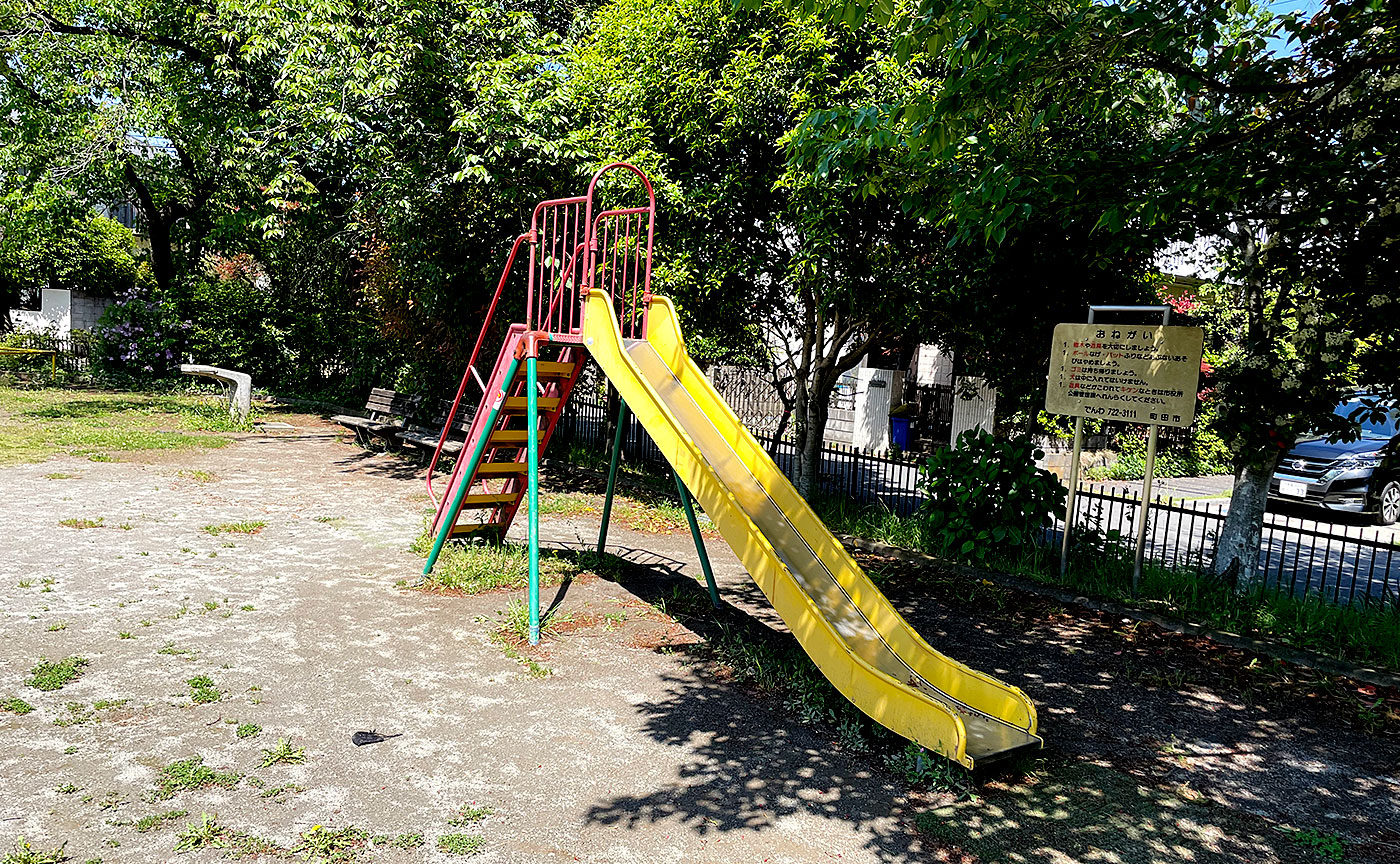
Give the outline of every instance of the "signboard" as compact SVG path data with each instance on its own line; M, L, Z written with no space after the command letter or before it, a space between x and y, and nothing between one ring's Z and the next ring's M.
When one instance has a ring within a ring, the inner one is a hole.
M1055 327L1045 407L1049 413L1138 423L1185 427L1194 421L1203 342L1202 328L1153 325L1113 325L1061 323Z

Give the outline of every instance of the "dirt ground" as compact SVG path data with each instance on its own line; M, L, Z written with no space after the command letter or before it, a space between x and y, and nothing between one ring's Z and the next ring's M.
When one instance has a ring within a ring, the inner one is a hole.
M702 615L676 621L658 608L664 595L702 598L689 537L611 529L612 548L638 565L623 580L582 579L544 594L578 622L536 657L554 673L537 680L490 639L511 593L459 596L404 589L422 566L408 549L428 506L418 467L359 449L315 419L295 417L292 435L243 435L225 449L126 455L112 463L66 457L0 469L0 701L20 697L33 712L0 711L0 851L23 835L37 851L61 844L74 861L206 861L259 856L253 837L312 856L337 836L364 861L452 861L436 839L469 834L479 861L1002 861L1319 861L1339 841L1349 861L1393 861L1400 857L1400 761L1393 737L1367 735L1329 711L1290 713L1205 673L1211 658L1061 610L979 596L967 603L894 571L888 593L937 648L1025 687L1038 704L1050 752L1027 776L994 780L970 800L912 790L874 756L845 750L825 727L796 725L782 703L734 683L699 650L712 626ZM728 608L715 620L778 624L721 540L709 548ZM157 794L163 767L196 755L224 784ZM597 519L582 515L547 519L543 536L553 545L580 547L596 539ZM39 659L86 658L77 680L47 692L25 684ZM176 855L176 832L215 813L226 843ZM304 750L304 762L261 765L281 738ZM357 748L351 734L371 730L399 736ZM155 827L142 818L187 810ZM239 738L240 724L257 724L259 733Z

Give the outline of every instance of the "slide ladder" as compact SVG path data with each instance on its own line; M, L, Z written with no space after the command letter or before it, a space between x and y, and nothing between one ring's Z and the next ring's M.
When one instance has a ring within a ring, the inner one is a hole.
M538 639L538 455L570 393L586 354L591 355L674 469L686 505L693 495L808 655L844 696L881 725L973 769L1041 748L1035 706L1019 689L940 654L910 627L805 502L688 356L673 305L649 291L655 200L649 181L636 169L621 163L606 167L594 177L585 196L540 204L529 232L517 239L510 261L524 240L532 244L526 323L511 326L488 381L481 381L470 364L458 394L458 403L472 376L485 394L435 520L435 542L424 571L430 573L445 542L456 535L504 530L524 499L529 521L531 640ZM615 169L641 179L648 205L593 210L600 179ZM474 507L490 515L475 528L458 525L458 512Z

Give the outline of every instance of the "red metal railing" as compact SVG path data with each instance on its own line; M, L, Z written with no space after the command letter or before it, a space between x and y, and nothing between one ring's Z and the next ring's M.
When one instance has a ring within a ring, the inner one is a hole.
M513 244L496 290L490 303L477 340L441 432L427 471L427 485L430 496L436 505L440 501L433 488L433 476L436 464L439 459L444 445L448 440L456 414L469 381L474 378L485 396L487 384L481 377L476 367L476 363L486 338L498 304L506 284L521 243L532 236L528 233L517 237Z
M617 162L600 169L591 180L588 191L589 243L590 258L580 293L580 303L587 291L597 287L611 295L624 338L645 338L647 312L651 296L650 285L656 206L654 189L645 174L630 164ZM645 206L612 209L594 215L593 206L598 184L605 174L616 170L630 172L641 181L647 200Z
M542 202L533 211L530 231L516 238L427 470L427 488L434 502L441 501L433 486L433 474L470 380L475 379L485 397L487 386L476 365L522 241L530 242L524 330L548 333L553 341L576 342L582 339L584 297L595 286L611 295L624 338L645 338L656 208L655 192L647 176L626 162L608 164L593 175L585 195ZM646 205L594 212L599 181L611 171L630 172L640 180L647 197Z
M547 332L557 341L577 341L581 338L584 295L595 287L611 294L625 338L644 338L647 303L650 299L651 258L656 207L654 191L645 174L627 163L612 163L595 173L584 196L546 201L537 206L533 215L529 290L526 309L528 329ZM641 206L595 211L599 181L610 171L629 171L641 181L648 202Z

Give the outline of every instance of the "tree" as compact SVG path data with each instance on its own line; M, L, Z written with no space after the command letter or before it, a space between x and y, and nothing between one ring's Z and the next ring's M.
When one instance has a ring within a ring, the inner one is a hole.
M261 198L256 171L242 158L245 130L252 129L273 97L277 71L273 62L250 62L241 49L245 40L238 4L202 8L138 0L52 0L46 3L8 0L0 4L0 33L9 59L0 66L0 111L16 120L5 158L6 170L21 171L33 179L63 183L85 199L105 203L131 198L139 206L150 241L150 260L156 283L167 290L190 261L198 261L207 238L215 232L233 233L257 211Z
M1392 153L1400 126L1400 106L1390 93L1397 83L1400 34L1393 8L1378 2L1327 5L1312 18L1259 5L1161 0L1120 5L1068 0L1051 3L927 0L897 20L905 62L938 70L936 87L862 108L812 112L797 137L794 158L817 174L853 172L866 187L899 183L907 205L950 226L961 240L1001 244L1036 217L1083 219L1125 246L1149 250L1172 238L1224 237L1233 245L1226 274L1247 314L1239 343L1216 370L1219 432L1233 447L1235 486L1231 511L1217 546L1215 569L1249 582L1256 571L1268 480L1281 455L1304 430L1355 435L1355 427L1331 413L1340 393L1357 382L1394 389L1397 326L1394 194L1400 183ZM1076 146L1083 130L1131 129L1105 146ZM1017 158L1023 141L1059 141L1039 163ZM858 19L870 6L859 2L823 12Z
M326 326L353 346L367 373L392 379L410 357L419 388L460 370L462 331L474 332L500 266L501 249L533 202L575 181L582 168L525 120L508 129L503 121L538 106L521 98L520 84L558 76L530 63L557 49L559 40L531 12L437 0L375 6L332 0L298 0L275 4L238 0L210 6L173 6L142 0L0 0L0 33L12 61L0 65L0 112L17 120L15 137L0 148L0 172L64 184L91 203L131 198L140 206L151 241L150 260L162 293L172 295L194 319L217 285L206 280L204 259L253 254L272 282L250 298L275 332L310 340L291 349L279 335L271 374L289 379L300 369L342 365L325 356ZM568 26L573 19L550 6L537 11L556 25ZM378 328L386 339L365 339L362 328Z
M799 458L798 487L805 495L814 490L830 397L840 378L876 346L915 326L926 279L935 269L943 238L884 195L857 195L849 184L788 171L782 141L813 106L844 104L909 82L889 60L884 32L876 26L861 30L804 22L769 4L753 12L736 12L720 0L619 0L597 11L590 37L564 59L575 98L582 102L589 122L580 146L599 157L628 158L652 174L663 202L654 280L657 288L674 296L705 360L777 351L792 381Z
M59 189L41 185L0 196L0 303L5 311L2 330L10 330L9 308L39 301L41 289L79 290L98 295L114 296L135 286L141 273L132 252L135 240L131 232L117 222L99 216L79 200Z

